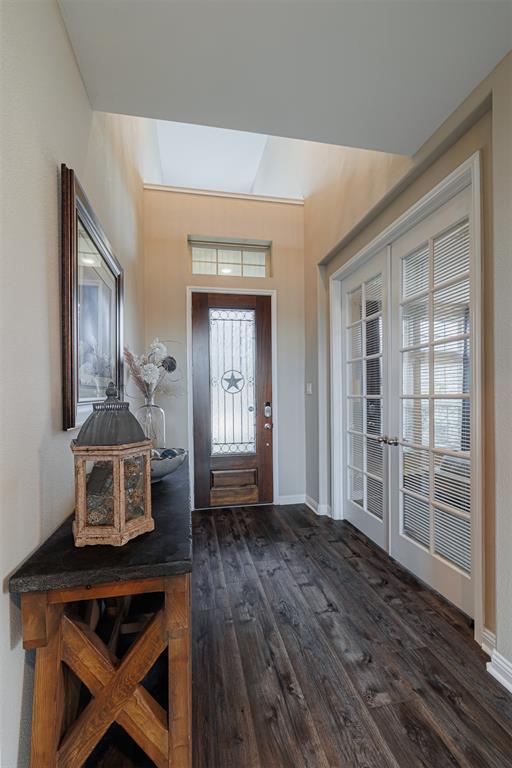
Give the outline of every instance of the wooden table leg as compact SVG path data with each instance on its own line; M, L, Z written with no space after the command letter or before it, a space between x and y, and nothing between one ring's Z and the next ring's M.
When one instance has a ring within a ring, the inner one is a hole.
M63 680L61 662L61 647L62 639L61 620L63 612L63 605L49 605L46 609L46 645L37 648L34 682L33 701L31 757L31 768L55 768L57 761L57 750L61 732L64 704Z
M165 607L168 637L169 683L169 765L173 768L192 768L192 752L191 729L192 722L191 701L191 676L192 670L191 641L190 590L190 574L166 578Z

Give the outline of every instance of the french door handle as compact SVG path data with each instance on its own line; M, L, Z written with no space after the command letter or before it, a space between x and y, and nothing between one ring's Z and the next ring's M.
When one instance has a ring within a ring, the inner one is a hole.
M393 446L397 446L399 443L399 439L398 437L394 437L392 438L388 438L387 443L388 445Z
M381 444L388 444L388 442L389 438L386 436L380 436L377 438L377 442Z

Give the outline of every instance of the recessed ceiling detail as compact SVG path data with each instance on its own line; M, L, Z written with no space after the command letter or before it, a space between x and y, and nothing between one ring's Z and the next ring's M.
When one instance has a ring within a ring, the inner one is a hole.
M171 186L209 190L218 190L237 193L250 193L260 164L267 140L266 135L163 121L157 121L158 148L161 162L161 179L163 184ZM146 178L146 182L159 181Z

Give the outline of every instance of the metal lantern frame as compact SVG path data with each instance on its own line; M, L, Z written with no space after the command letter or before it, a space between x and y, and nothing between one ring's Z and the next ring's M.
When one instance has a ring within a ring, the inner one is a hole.
M73 530L76 546L103 544L122 546L136 536L154 530L154 521L151 515L151 471L150 464L152 440L144 440L139 442L120 445L100 445L88 446L72 441L71 448L74 455L75 469L75 520L73 524ZM113 498L113 525L91 524L88 520L87 497L87 480L86 465L88 461L99 462L112 462L113 480L112 494ZM143 482L144 490L143 513L131 520L126 519L128 508L126 501L125 468L125 460L139 458L143 458Z

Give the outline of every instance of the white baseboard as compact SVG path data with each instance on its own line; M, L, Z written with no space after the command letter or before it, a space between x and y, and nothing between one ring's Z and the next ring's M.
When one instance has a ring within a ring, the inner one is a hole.
M329 505L325 504L318 504L318 502L312 498L306 495L305 499L305 503L315 514L320 515L331 516L331 510Z
M491 661L487 663L487 671L507 689L508 691L512 693L512 663L496 650L494 650L491 657Z
M295 495L279 496L276 504L281 505L303 504L306 503L306 499L305 495Z
M485 653L491 657L495 649L496 645L496 637L495 633L488 629L484 627L482 631L482 637L481 646Z
M277 502L274 502L278 505L289 505L304 504L316 514L321 515L331 516L331 509L329 505L319 505L315 500L308 496L298 494L300 495L293 495L279 496Z

